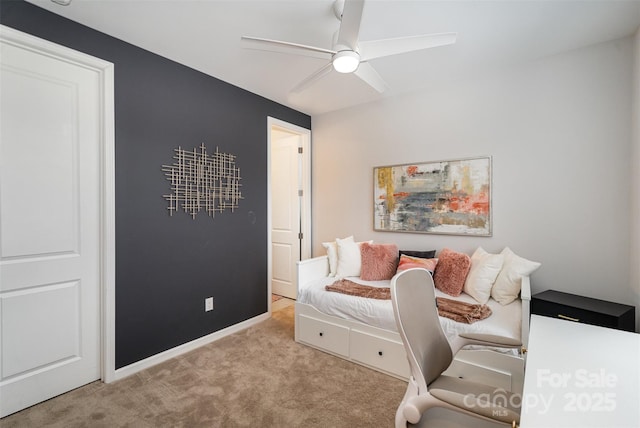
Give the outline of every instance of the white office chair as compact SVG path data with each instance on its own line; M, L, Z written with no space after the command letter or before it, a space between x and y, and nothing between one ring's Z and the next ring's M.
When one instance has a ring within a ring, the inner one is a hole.
M418 268L404 271L396 275L391 281L391 295L396 323L406 351L411 373L406 393L396 413L396 428L403 428L419 422L423 414L432 407L442 407L482 419L497 422L509 426L517 427L520 417L520 400L512 393L495 387L441 374L450 366L456 352L467 344L478 344L502 347L520 347L521 343L516 340L491 335L475 334L462 335L450 344L443 331L438 315L433 279L427 270Z

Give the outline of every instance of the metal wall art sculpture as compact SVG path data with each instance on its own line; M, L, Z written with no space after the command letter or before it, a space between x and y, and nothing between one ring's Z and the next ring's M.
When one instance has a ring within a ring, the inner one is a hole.
M163 165L162 170L171 184L171 194L162 196L169 202L168 210L171 217L179 209L192 216L193 220L200 210L205 210L211 217L215 217L216 212L222 212L228 209L233 212L238 206L239 200L243 199L240 189L240 170L235 163L235 155L224 153L220 153L217 147L215 153L208 155L204 143L199 148L195 148L191 151L187 151L179 147L175 150L173 165Z

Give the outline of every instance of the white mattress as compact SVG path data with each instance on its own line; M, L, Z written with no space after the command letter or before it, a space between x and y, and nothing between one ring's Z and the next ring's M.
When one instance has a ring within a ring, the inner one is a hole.
M325 286L331 284L337 280L333 277L326 277L301 285L297 298L298 302L311 305L323 313L345 319L353 320L387 330L397 332L391 301L351 296L336 292L325 291ZM472 324L461 323L440 316L441 323L445 333L450 340L460 332L487 333L521 340L521 305L518 299L505 307L491 298L487 304L492 309L492 315L486 319ZM389 287L391 281L364 281L357 277L348 277L351 281L366 285L380 287ZM436 297L443 297L471 303L477 303L472 297L464 293L457 297L450 296L435 289Z

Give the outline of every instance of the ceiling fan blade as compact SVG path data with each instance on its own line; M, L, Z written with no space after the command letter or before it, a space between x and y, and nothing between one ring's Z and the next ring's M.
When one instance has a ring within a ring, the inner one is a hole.
M333 67L332 63L330 62L299 83L293 88L291 90L292 93L298 93L302 91L307 88L326 75L332 71Z
M358 67L358 69L353 73L378 92L382 93L389 87L386 83L373 67L369 63L365 62L361 62Z
M441 33L435 34L413 36L362 42L359 43L359 52L363 61L399 54L441 46L452 44L456 42L457 33Z
M337 45L342 45L352 50L356 50L358 39L364 4L364 0L345 0L339 32L337 40Z
M263 50L290 54L306 56L315 58L328 59L337 52L336 51L328 49L288 42L256 37L242 36L241 39L244 48Z

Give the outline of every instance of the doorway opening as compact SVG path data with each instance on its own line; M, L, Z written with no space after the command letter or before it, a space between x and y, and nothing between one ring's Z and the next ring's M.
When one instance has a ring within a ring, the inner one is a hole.
M277 119L269 117L268 122L268 289L270 310L274 295L290 299L297 299L297 284L296 263L311 256L311 216L310 149L311 131Z

